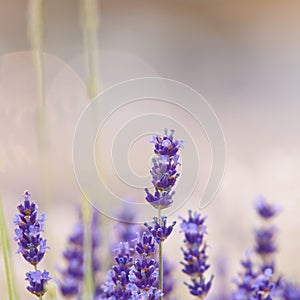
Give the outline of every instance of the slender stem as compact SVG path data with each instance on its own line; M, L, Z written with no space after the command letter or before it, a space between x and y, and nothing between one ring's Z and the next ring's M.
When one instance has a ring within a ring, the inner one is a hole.
M159 246L159 288L163 293L163 256L162 241L160 241ZM158 211L158 221L161 226L162 221L161 220L161 209L159 206ZM158 298L161 300L164 298L161 296Z
M91 207L87 200L83 196L82 199L82 205L84 233L84 247L83 251L84 259L84 277L83 288L82 299L85 300L89 300L93 298L94 294L94 282L92 264L92 242L90 226L91 218L92 210L91 212Z
M98 23L99 16L98 11L97 0L81 0L81 8L82 26L83 32L85 53L87 80L87 90L90 102L98 93L100 89L99 87L98 58L98 42L97 37ZM92 263L92 240L90 227L91 215L91 208L86 198L82 198L83 204L84 230L84 265L85 275L84 273L83 299L89 300L93 298L95 284ZM96 118L95 112L93 110L92 123L93 129L96 130L95 122Z
M28 10L29 15L28 22L28 35L31 43L31 47L33 51L35 68L36 93L37 99L36 122L36 128L39 152L41 180L43 196L46 203L49 203L50 198L50 169L49 156L48 141L47 114L46 91L45 64L44 55L45 25L45 0L30 0Z
M84 41L86 61L87 83L87 87L90 100L97 95L100 89L99 85L98 58L98 45L97 32L99 23L98 19L99 19L97 0L82 0L82 9L83 27Z
M10 249L9 240L6 227L5 225L3 208L2 205L2 201L0 197L0 238L2 247L3 255L5 270L7 281L8 292L9 296L9 300L13 300L17 298L18 298L14 284L15 281L12 270L13 270L13 266L12 261L10 255Z

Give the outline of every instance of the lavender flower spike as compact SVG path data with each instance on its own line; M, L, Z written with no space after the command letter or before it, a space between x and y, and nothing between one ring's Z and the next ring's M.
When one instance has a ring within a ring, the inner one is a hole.
M184 246L182 249L184 260L182 263L183 267L182 271L186 274L190 276L192 283L184 283L188 286L190 293L200 299L204 299L208 293L210 289L212 284L213 276L211 276L209 280L206 280L204 274L209 268L207 261L208 257L206 253L207 244L204 240L204 236L206 233L206 227L204 223L206 217L201 217L200 213L196 213L192 214L192 211L189 211L189 217L187 220L182 217L180 217L182 221L181 226L181 232L184 232L185 239L184 240Z
M38 219L38 207L34 202L30 202L30 193L26 190L23 195L24 197L24 203L17 206L19 212L14 219L14 224L19 227L15 230L16 235L15 239L18 243L19 247L18 252L22 254L25 260L34 266L34 271L28 272L27 271L25 280L29 282L28 290L41 299L46 291L45 286L50 279L49 274L47 271L42 272L37 269L37 265L43 258L46 252L49 247L46 244L46 240L41 237L41 233L44 229L45 216L44 212Z
M148 189L145 189L146 193L146 201L156 208L161 209L169 207L173 203L172 197L175 193L170 191L174 186L179 175L177 171L177 166L180 165L179 161L179 157L178 153L179 149L183 147L183 141L179 141L174 138L174 131L173 129L169 135L167 129L164 136L154 135L152 137L151 143L154 143L154 153L157 155L152 159L153 165L150 173L152 176L152 183L156 191L152 194Z
M274 254L277 250L276 243L275 239L276 239L277 228L273 225L270 224L270 220L277 215L281 208L273 204L267 203L266 199L261 195L255 203L255 208L257 213L261 218L263 222L262 226L261 226L255 230L255 239L256 243L255 248L255 252L261 257L262 261L262 265L261 267L262 271L266 270L266 269L270 268L274 271L275 266L274 259Z
M48 248L46 244L46 240L41 237L40 234L43 230L45 218L44 212L39 218L37 217L38 209L37 205L29 200L30 195L29 191L24 191L24 203L17 206L19 213L15 216L14 220L14 224L18 226L18 227L15 231L16 234L15 239L18 243L19 247L18 252L22 254L25 260L33 265L37 265L43 258L45 253Z

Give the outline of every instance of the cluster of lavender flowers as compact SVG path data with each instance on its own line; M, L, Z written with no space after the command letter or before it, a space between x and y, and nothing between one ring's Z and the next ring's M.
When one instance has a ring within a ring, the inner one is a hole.
M45 216L44 212L38 218L38 207L34 202L30 202L30 193L26 190L23 195L24 196L24 200L23 204L19 204L17 208L19 212L14 219L14 223L17 227L15 230L15 241L17 241L19 248L17 253L21 253L25 260L34 267L34 271L27 272L25 280L28 282L27 290L41 299L46 291L46 285L50 279L49 274L45 269L43 272L37 269L37 266L41 261L43 259L47 249L49 248L46 244L46 239L42 238L41 234L44 230Z
M269 222L279 213L280 208L267 202L263 196L260 196L255 204L256 212L263 222L262 227L255 229L255 246L253 251L249 250L246 251L246 258L240 262L244 270L233 280L237 287L231 296L231 300L270 300L274 299L291 300L300 300L300 288L287 280L282 275L280 276L276 275L275 268L275 260L274 255L277 250L275 239L276 237L277 228ZM260 258L259 263L255 263L252 257L252 251Z
M152 222L145 222L143 226L135 223L135 214L126 208L120 212L118 218L122 220L116 227L113 234L118 243L113 249L114 257L111 261L112 265L106 273L106 278L103 282L99 276L99 272L103 267L99 260L100 236L101 229L99 225L97 210L92 211L90 222L86 223L81 214L78 222L75 226L73 234L69 237L67 249L62 253L67 266L61 270L61 279L57 281L61 293L61 297L69 299L85 299L83 292L88 265L90 267L93 290L89 298L95 300L175 300L172 296L174 285L173 271L175 267L162 252L162 246L165 241L173 232L176 221L168 225L167 217L161 215L161 210L170 207L173 202L174 188L178 176L179 156L178 152L184 143L175 139L173 129L169 134L166 129L164 135L153 135L151 142L154 146L155 155L150 173L152 177L153 191L146 190L146 201L156 209L157 213ZM255 230L255 245L253 249L246 251L246 257L241 262L242 270L234 279L235 288L229 297L225 296L225 291L220 291L221 298L231 300L300 300L300 287L289 281L275 269L275 255L277 250L276 239L277 229L271 222L280 210L277 206L268 203L264 197L260 197L255 206L258 215L262 221L262 225ZM210 268L207 252L207 238L206 217L199 213L189 210L187 218L180 216L180 231L184 236L182 248L182 272L189 277L189 281L184 283L193 297L202 300L210 296L214 275L206 275ZM47 249L46 240L41 237L43 230L45 218L45 213L38 217L36 204L29 201L30 193L25 190L24 197L24 203L18 206L19 213L15 218L14 223L18 226L15 239L19 246L19 251L27 261L34 266L34 271L26 273L26 279L29 283L27 289L41 300L46 290L46 285L50 279L48 271L39 271L36 266L43 258ZM259 260L252 259L255 254Z

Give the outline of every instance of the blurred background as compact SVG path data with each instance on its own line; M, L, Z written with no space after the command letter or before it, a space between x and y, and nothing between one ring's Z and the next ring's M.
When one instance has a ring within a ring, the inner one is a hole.
M217 277L215 285L224 284L231 288L231 279L239 269L239 261L243 256L244 250L253 246L252 231L257 222L253 209L253 201L260 193L284 208L277 220L279 252L277 256L278 269L290 279L300 279L300 264L297 256L299 252L300 215L300 159L299 155L300 103L300 31L300 2L287 0L247 1L167 0L163 1L117 0L98 1L99 28L97 33L99 56L96 66L99 74L100 91L124 80L147 76L158 76L170 78L187 84L202 94L217 114L223 130L226 142L226 166L223 182L214 200L202 212L208 216L209 250L213 272L217 274L219 262L224 261L227 271L227 279ZM89 100L86 85L85 55L82 18L80 2L71 0L53 0L45 2L45 63L47 110L47 149L43 155L39 138L39 121L37 117L37 106L35 61L28 31L28 1L14 0L0 0L0 191L3 199L7 225L12 236L12 252L21 291L25 289L22 279L28 267L19 255L14 256L17 249L13 242L13 228L11 222L16 206L22 199L21 195L25 189L29 189L42 210L47 212L46 234L51 248L43 263L57 276L56 265L66 244L66 238L76 220L76 205L80 205L80 191L74 175L72 163L72 140L78 119ZM209 150L200 138L201 160L206 170L200 177L204 187L209 168ZM166 243L166 251L175 262L182 258L175 236ZM151 146L147 144L143 154L147 159L136 167L138 174L147 175L150 166ZM181 214L185 215L188 208L198 209L199 198L193 197L171 217ZM0 289L5 291L4 267L1 259ZM188 294L184 285L178 287L176 293L181 300ZM47 159L48 175L42 174L41 161ZM103 226L111 226L112 220L102 216ZM47 178L47 196L43 189ZM185 276L178 274L179 280L184 280ZM24 295L23 299L31 299L29 295ZM124 196L131 195L130 188ZM181 175L189 176L188 170ZM137 156L133 152L132 161ZM178 118L175 112L171 117Z

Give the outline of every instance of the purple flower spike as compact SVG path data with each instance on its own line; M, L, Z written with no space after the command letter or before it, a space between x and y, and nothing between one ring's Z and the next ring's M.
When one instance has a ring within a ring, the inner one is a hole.
M167 129L164 136L154 135L152 137L151 143L154 143L154 153L157 155L152 159L153 165L150 171L152 178L152 183L155 189L153 194L147 189L145 189L146 193L146 201L158 209L163 209L169 207L173 202L172 198L175 192L171 191L174 186L179 175L176 168L180 165L179 160L178 150L183 147L183 141L175 140L174 135L174 131L173 129L169 135Z
M27 271L26 276L25 280L29 281L29 286L28 284L27 288L30 292L38 297L40 297L44 295L46 291L45 288L46 285L51 278L50 279L49 274L45 269L42 273L40 270L36 270L38 271L28 272Z
M232 280L236 284L237 288L232 294L231 296L231 300L250 299L253 289L253 285L258 275L257 272L254 271L254 267L253 263L251 259L251 253L248 249L248 251L246 251L246 259L242 260L241 264L244 270L239 275Z
M159 244L162 242L164 242L171 233L173 230L174 225L175 227L176 221L175 221L169 226L166 225L167 219L167 217L163 216L161 219L161 225L157 217L153 217L153 221L151 225L150 225L147 223L144 224L148 229L158 244Z
M18 243L19 248L17 253L21 253L25 260L35 267L35 271L27 272L25 280L29 282L27 289L33 294L40 298L45 294L46 290L45 286L51 278L49 277L49 273L45 270L42 272L37 269L37 265L43 258L46 252L49 247L46 244L46 240L42 238L40 234L44 231L45 213L41 214L38 218L38 207L34 202L30 202L30 192L26 190L23 195L24 199L23 204L19 204L17 208L19 212L15 217L13 223L19 227L14 230L16 234L15 239Z
M191 283L186 283L189 289L190 294L202 299L207 295L210 289L212 284L213 276L211 276L209 280L206 280L204 274L208 270L210 266L207 262L208 257L206 253L207 245L204 239L204 235L208 232L206 230L206 226L204 223L206 217L201 217L200 213L193 213L190 210L188 219L180 218L182 222L180 227L185 236L184 241L184 247L181 249L183 253L184 259L181 263L183 267L182 271L191 277Z
M46 240L41 237L40 234L43 231L45 219L45 214L42 214L38 219L38 209L37 205L29 200L30 195L29 191L25 191L23 197L24 195L24 203L17 206L19 213L15 216L14 220L14 224L19 227L15 230L15 241L17 241L19 246L18 253L21 253L26 261L35 266L42 260L45 254L47 249L49 248L46 244Z
M264 196L260 196L255 203L255 208L257 213L264 219L269 219L277 215L277 213L281 210L280 207L274 205L269 203L267 203L266 199Z

